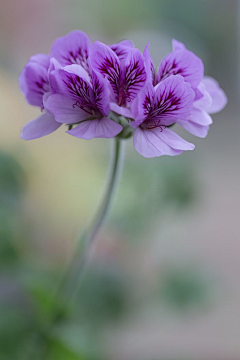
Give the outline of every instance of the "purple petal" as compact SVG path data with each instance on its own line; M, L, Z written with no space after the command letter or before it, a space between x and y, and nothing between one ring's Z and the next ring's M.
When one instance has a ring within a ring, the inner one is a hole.
M49 74L53 71L61 68L61 63L60 65L59 61L54 58L51 58L50 60L50 64L48 70L48 74Z
M209 93L206 89L206 87L202 81L195 90L195 94L194 105L195 108L202 109L208 111L208 110L212 104L212 98Z
M183 77L178 75L174 76L171 76L166 79L157 85L155 88L154 102L148 112L148 121L152 120L155 121L160 120L162 125L170 125L174 121L178 119L188 119L191 113L193 107L194 93L189 84L184 81Z
M115 52L118 57L120 61L124 60L126 56L127 55L130 48L134 48L134 46L132 42L128 40L125 40L121 41L119 43L110 45L110 48Z
M53 44L50 53L51 57L55 57L63 66L73 64L78 64L82 66L89 73L88 57L89 59L89 51L91 46L91 42L87 35L83 31L75 30L64 36L56 39Z
M131 105L131 110L133 114L135 121L130 123L135 128L137 128L147 117L149 113L152 109L152 107L154 103L154 98L155 94L154 89L152 83L148 82L144 87L145 88L141 89L138 95L135 99Z
M190 116L189 119L192 122L197 123L197 124L206 126L207 125L211 125L212 123L212 119L210 115L205 111L200 109L194 108L193 108Z
M177 150L186 151L190 150L194 150L195 146L194 144L188 142L180 137L180 136L170 129L167 128L160 132L158 128L155 128L153 131L157 136L169 146L173 149Z
M29 62L36 63L43 66L43 67L47 69L49 68L50 60L50 56L45 54L39 53L37 54L36 54L30 57Z
M120 84L120 60L112 49L106 45L100 42L96 42L93 46L90 58L90 62L93 70L100 72L110 83L112 89L113 95L113 100L118 101L119 92Z
M82 77L74 73L69 71L71 67L71 71L75 67L79 68L79 74L86 73L82 67L78 65L73 65L68 67L63 69L53 71L50 75L50 80L51 88L54 93L60 94L73 100L74 107L77 108L77 107L85 111L88 115L93 116L93 110L97 110L95 103L94 93L91 84Z
M167 55L162 61L159 68L158 73L156 77L156 84L165 79L171 75L175 75L178 74L184 77L185 81L191 84L192 88L196 88L202 79L204 72L204 67L201 59L191 52L187 50L177 50Z
M121 125L116 123L112 120L107 118L101 118L103 119L88 120L83 122L78 125L73 129L69 130L68 133L76 137L84 139L89 140L93 138L110 138L114 137L122 131L122 127Z
M30 140L42 137L51 133L61 126L61 124L60 124L54 120L54 118L50 115L45 113L36 119L29 122L23 127L20 137L25 140Z
M109 106L110 100L110 95L109 84L107 80L99 73L98 73L93 70L92 73L92 83L95 100L96 105L101 114L105 116L107 116L110 110L110 104Z
M207 136L210 126L208 125L201 125L196 123L189 120L190 121L183 121L179 120L178 123L178 124L184 128L190 133L196 136L201 138L205 138Z
M116 113L123 116L123 117L132 119L133 118L133 114L131 110L127 108L123 107L120 106L115 103L110 103L110 109Z
M203 82L205 86L207 91L210 95L212 98L212 103L210 107L206 110L211 114L213 114L221 111L226 105L228 101L227 97L223 90L220 87L217 81L214 79L210 77L204 77Z
M48 96L48 97L45 102L45 107L54 117L57 122L62 123L70 124L73 123L77 123L81 121L86 120L89 116L90 115L83 110L82 110L73 99L66 97L62 95L61 95L56 94Z
M186 49L186 46L181 42L175 39L172 40L172 45L173 51L182 50Z
M150 130L143 130L139 128L134 131L133 140L135 149L142 155L145 157L150 158L164 155L175 156L181 154L185 150L194 150L194 145L187 142L181 138L176 134L172 131L166 128L161 130L157 128Z
M155 71L154 64L153 64L149 50L149 42L145 47L143 55L144 56L145 64L147 75L147 81L154 83L155 81Z
M50 90L49 84L48 73L48 69L50 62L50 58L43 54L38 54L29 59L32 59L26 65L22 71L19 76L19 86L26 99L29 104L36 106L43 107L43 103L42 99L44 94ZM47 68L45 65L48 63Z
M145 84L147 76L144 61L143 55L141 53L138 49L130 49L126 59L121 77L121 86L120 97L119 101L120 105L125 105L132 102L137 95L139 91Z

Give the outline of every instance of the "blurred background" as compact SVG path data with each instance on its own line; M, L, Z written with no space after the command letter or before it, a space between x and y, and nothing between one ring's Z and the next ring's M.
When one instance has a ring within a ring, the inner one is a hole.
M213 117L214 122L206 139L198 139L184 131L178 131L186 139L196 144L196 150L175 158L165 157L146 160L134 150L131 138L127 141L123 177L109 218L99 237L92 261L77 300L77 305L68 318L58 324L48 338L49 350L42 358L49 360L233 360L240 359L240 239L239 223L240 203L240 169L239 162L240 146L239 91L240 72L239 61L240 2L236 0L87 0L0 0L0 99L1 117L0 146L0 359L27 360L30 346L41 353L41 343L35 343L33 338L39 324L47 323L50 311L50 295L70 256L75 238L88 222L99 202L105 182L110 152L110 141L102 140L82 141L65 134L63 127L49 136L28 143L19 138L20 129L28 121L40 115L38 109L27 105L18 87L18 75L30 56L40 52L47 53L54 39L74 29L80 29L88 33L92 41L99 40L111 44L129 37L141 51L148 41L156 65L171 49L171 40L174 36L204 60L206 74L215 77L226 92L229 102L225 110Z

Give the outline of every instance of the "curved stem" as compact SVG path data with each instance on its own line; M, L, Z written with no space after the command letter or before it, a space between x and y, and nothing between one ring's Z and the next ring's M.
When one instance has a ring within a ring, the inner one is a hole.
M92 223L89 227L89 229L82 234L78 242L80 246L83 245L83 248L78 257L70 264L71 270L71 275L68 283L67 290L68 298L69 302L73 301L77 294L82 283L85 273L85 271L89 262L91 253L94 247L93 247L96 236L104 222L110 209L111 204L113 199L114 192L117 186L121 173L123 161L124 149L124 142L118 139L119 138L114 138L114 148L111 154L110 174L106 191L103 201Z
M56 303L54 300L61 296L65 287L66 298L62 307L55 310L54 308L51 321L51 325L60 320L65 313L66 307L73 303L77 295L85 275L85 271L89 262L91 253L93 249L94 241L108 213L112 202L115 189L121 174L123 159L124 142L118 138L114 138L113 150L111 153L110 174L105 195L96 216L89 227L80 237L77 244L78 245L75 253L56 291L52 303L54 307Z
M110 174L105 195L101 204L98 212L88 230L81 235L79 239L79 245L76 250L76 252L63 277L58 287L53 296L52 303L52 315L48 324L44 329L38 329L33 345L34 351L34 356L38 357L35 352L38 344L42 349L43 353L39 354L39 359L47 356L49 345L49 337L53 328L60 319L62 319L74 301L77 295L86 271L90 258L91 251L93 250L94 241L108 213L112 202L115 189L121 174L123 159L124 141L114 137L114 148L111 154ZM61 306L56 309L55 307L58 299L61 298L63 291L65 294L65 300ZM30 348L29 356L32 360L33 351ZM79 249L83 244L83 250ZM25 359L28 358L26 355Z

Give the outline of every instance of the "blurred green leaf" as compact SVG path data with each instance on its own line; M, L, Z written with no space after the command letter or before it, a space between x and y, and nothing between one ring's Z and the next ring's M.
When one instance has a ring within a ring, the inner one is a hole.
M169 270L165 275L162 282L161 286L160 295L163 300L167 305L175 308L181 310L187 310L193 307L199 307L205 305L207 301L209 294L209 283L203 274L197 269L191 267L187 268L174 268Z

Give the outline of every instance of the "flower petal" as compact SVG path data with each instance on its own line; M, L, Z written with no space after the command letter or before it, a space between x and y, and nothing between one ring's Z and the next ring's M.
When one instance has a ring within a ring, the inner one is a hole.
M181 42L175 39L172 40L172 45L173 51L182 50L186 49L186 46Z
M149 42L145 47L143 55L144 56L145 64L147 75L147 81L151 81L149 82L153 83L155 82L155 71L154 64L153 64L149 50Z
M204 77L203 82L205 86L207 91L210 95L212 98L212 103L210 107L206 110L211 114L213 114L219 112L226 106L228 101L227 97L225 93L220 87L217 81L214 79L210 77Z
M110 109L110 104L109 106L110 100L110 95L109 84L107 80L101 74L96 72L93 69L92 74L92 83L95 100L96 105L98 109L104 116L108 116Z
M55 57L63 66L73 64L78 64L82 66L89 73L88 57L89 59L89 51L91 46L91 42L87 35L83 31L75 30L62 37L57 38L54 42L51 49L50 53L51 57Z
M162 131L158 131L160 130L157 128L156 128L152 130L155 134L157 136L169 146L173 149L178 150L185 151L190 150L194 150L195 146L194 144L188 142L180 137L180 136L170 129L166 128Z
M139 91L145 84L147 76L144 61L143 55L141 53L138 49L130 49L124 63L123 71L121 75L121 86L120 99L119 101L121 105L125 105L132 102L137 95Z
M120 106L115 103L110 103L110 109L118 114L123 116L123 117L132 119L134 117L132 111L130 109L123 107Z
M132 42L128 40L125 40L121 41L119 43L110 45L110 48L115 52L118 57L120 61L124 60L126 56L127 55L130 48L134 48L134 46Z
M204 72L204 67L201 59L191 52L185 49L181 50L174 51L166 56L162 61L159 68L156 78L156 84L165 79L169 76L178 74L184 77L185 81L191 84L192 88L196 88L202 79Z
M174 156L178 155L182 153L184 149L177 149L171 146L161 139L160 134L167 131L167 129L161 130L158 128L151 130L144 130L140 128L137 128L134 133L133 137L133 141L135 149L143 156L147 158L151 158L160 156L165 155ZM182 146L185 147L185 144Z
M23 128L20 137L25 140L30 140L42 137L51 133L61 126L61 124L60 124L54 120L54 118L50 115L45 113L37 118L27 123Z
M190 116L189 119L192 122L197 123L197 124L206 126L207 125L211 125L212 123L213 122L211 117L206 111L195 108L193 108Z
M59 94L71 99L75 101L71 104L75 103L74 108L78 108L83 110L89 115L87 116L93 115L92 111L97 109L96 108L94 94L91 84L86 80L82 77L78 76L83 72L86 74L85 70L79 65L72 65L66 68L53 71L50 75L50 83L53 93ZM78 74L73 72L76 66L78 69Z
M85 120L89 117L89 114L78 106L76 102L72 99L58 94L54 94L49 96L48 96L46 100L45 101L45 106L47 110L48 111L52 114L57 122L62 123L70 124L79 122Z
M208 111L208 110L212 104L212 98L209 93L206 89L206 87L202 81L195 90L195 94L194 105L195 108L202 109Z
M134 116L134 122L130 122L133 127L133 128L137 128L146 118L151 110L154 102L154 96L155 94L154 89L152 83L148 82L144 86L143 90L142 88L138 94L138 95L132 103L131 106L131 110Z
M172 120L182 119L186 119L189 117L193 107L194 93L189 84L184 81L183 77L176 75L167 78L156 86L155 89L154 103L149 111L148 115L148 119L157 120L161 120L161 124L168 125L172 123Z
M69 134L79 138L89 140L93 138L110 138L114 137L122 131L122 127L121 125L116 123L112 120L107 118L101 118L103 119L88 120L81 123L74 128L66 132L70 133Z
M179 120L178 123L178 124L184 128L190 133L196 136L201 138L205 138L207 136L210 126L208 125L201 125L196 123L189 120L190 121L183 121Z
M93 70L100 72L110 83L112 90L112 96L115 101L119 101L118 100L120 85L120 60L112 49L106 45L100 42L96 42L93 46L92 51L90 57L90 62Z
M31 105L38 106L42 108L43 107L43 103L42 99L45 92L48 92L50 88L49 89L48 69L50 62L50 58L43 54L37 54L31 58L22 71L19 76L19 86L27 101Z

